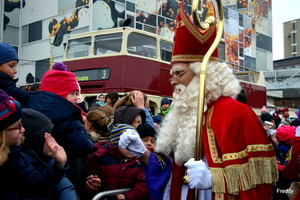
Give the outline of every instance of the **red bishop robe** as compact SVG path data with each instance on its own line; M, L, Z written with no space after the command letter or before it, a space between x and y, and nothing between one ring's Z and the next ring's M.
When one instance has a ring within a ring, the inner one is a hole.
M213 199L220 200L249 200L258 199L271 200L271 187L276 183L278 176L277 164L274 150L266 133L257 117L250 107L235 100L229 97L221 97L216 101L211 103L204 114L204 125L202 131L203 136L202 140L207 161L212 176L213 182L212 190L213 194Z

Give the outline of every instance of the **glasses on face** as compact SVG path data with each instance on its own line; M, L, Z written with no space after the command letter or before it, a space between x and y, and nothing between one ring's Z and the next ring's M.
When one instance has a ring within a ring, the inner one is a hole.
M19 130L19 133L21 133L22 127L22 123L20 123L17 127L4 129L7 130Z
M168 80L171 82L174 80L177 80L177 78L182 76L189 70L191 69L189 68L185 70L177 75L174 75L173 73L173 77Z

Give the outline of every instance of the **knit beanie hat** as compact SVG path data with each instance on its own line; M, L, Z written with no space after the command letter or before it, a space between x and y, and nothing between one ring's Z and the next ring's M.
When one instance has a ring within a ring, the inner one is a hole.
M142 124L139 124L136 130L137 130L137 131L140 136L140 138L149 137L147 136L154 137L155 139L156 133L156 132L154 128L148 124L146 123Z
M156 115L154 116L152 116L153 122L158 123L156 124L160 124L162 120L160 119L162 118Z
M25 150L31 150L35 152L43 153L43 147L45 142L44 138L45 132L50 133L51 133L52 130L54 125L52 123L50 119L42 113L33 109L25 108L23 110L22 108L23 114L22 121L22 125L25 129L24 135L25 139L24 141L23 148Z
M144 111L143 110L132 105L128 105L126 106L122 106L116 109L114 115L114 123L117 124L115 123L127 124L131 124L135 118L136 117L139 115L141 115L142 121L142 123L145 123L146 121L146 116Z
M167 97L163 97L161 101L161 106L165 104L169 104L170 106L170 102L168 98Z
M264 112L266 113L262 113L261 116L261 121L263 122L267 121L270 122L275 119L273 117L269 112Z
M5 129L16 122L21 119L22 115L22 111L20 107L20 103L13 98L8 96L4 91L0 89L0 131L4 130Z
M55 63L52 68L52 69L46 72L43 77L41 81L40 91L45 91L54 93L64 98L71 92L74 91L78 91L80 90L78 82L74 73L70 72L66 70L66 66L62 63Z
M2 64L9 61L13 60L17 60L18 63L19 61L19 60L16 50L10 45L6 43L2 42L0 42L0 64Z
M113 146L119 146L119 143L120 137L125 131L129 129L135 131L136 133L136 129L130 125L126 124L115 124L114 128L113 126L111 133L110 131L110 144Z

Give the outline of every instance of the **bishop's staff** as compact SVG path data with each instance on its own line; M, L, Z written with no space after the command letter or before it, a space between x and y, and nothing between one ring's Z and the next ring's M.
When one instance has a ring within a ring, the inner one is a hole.
M196 131L195 155L195 160L200 160L201 158L202 140L202 132L203 118L204 108L205 90L206 70L208 62L212 54L218 46L219 43L221 39L224 25L224 13L222 4L221 0L216 0L218 7L218 16L219 14L217 33L216 37L213 43L204 57L200 69L199 89L198 104L197 122ZM198 5L199 1L198 0L194 0L192 4L192 14L193 20L196 26L201 29L205 30L216 23L216 20L213 16L207 17L203 25L201 25L198 15ZM198 191L196 188L193 195L193 199L196 200L198 199Z

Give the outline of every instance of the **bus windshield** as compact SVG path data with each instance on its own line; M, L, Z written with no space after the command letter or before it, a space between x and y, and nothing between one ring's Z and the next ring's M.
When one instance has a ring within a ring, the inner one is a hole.
M94 55L105 55L118 53L121 51L122 45L122 39L123 35L122 32L117 33L108 34L100 35L96 35L95 38L94 51Z

